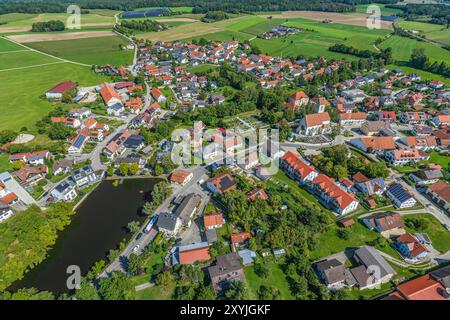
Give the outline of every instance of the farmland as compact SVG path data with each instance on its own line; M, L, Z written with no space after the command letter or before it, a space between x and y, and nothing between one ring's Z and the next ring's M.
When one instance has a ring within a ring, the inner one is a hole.
M60 20L66 22L69 15L62 13L46 13L34 15L30 14L9 14L3 15L0 21L8 22L4 25L0 25L0 33L15 32L27 31L31 30L32 24L36 22L43 22L53 20ZM89 13L81 15L81 26L112 26L114 22L114 17L112 16ZM101 11L98 11L99 14Z
M83 85L92 85L100 82L106 78L96 76L89 67L66 63L62 61L27 49L14 44L4 39L0 39L0 74L2 81L2 89L0 92L0 130L7 129L19 130L23 127L34 129L35 122L43 117L52 107L49 102L41 98L44 93L50 88L59 82L69 80L78 82ZM21 51L16 51L17 47L22 48ZM8 70L13 68L19 68L21 69Z
M420 32L420 35L430 40L442 43L442 44L450 46L450 29L445 26L441 25L412 21L402 21L399 26L405 29Z
M102 37L79 39L73 40L51 41L36 42L28 43L27 45L35 49L66 59L77 62L88 64L95 64L100 65L107 64L120 65L132 63L133 51L124 51L119 48L119 45L127 45L127 41L117 36L111 36L109 37Z

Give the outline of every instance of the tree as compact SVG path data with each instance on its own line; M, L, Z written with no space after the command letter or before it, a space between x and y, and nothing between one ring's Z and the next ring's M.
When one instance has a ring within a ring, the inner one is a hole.
M120 162L119 168L119 172L124 176L128 175L129 169L129 165L127 163L123 162L121 164Z
M0 131L0 145L2 145L13 141L18 135L17 133L11 130L4 130Z
M80 289L75 290L75 297L79 300L100 300L99 294L98 293L96 289L91 282L86 280L83 277L80 283Z
M16 292L11 294L8 298L8 300L53 300L55 299L54 294L48 291L39 291L38 289L34 288L23 288L21 289L20 289Z
M429 60L425 52L424 48L416 48L414 49L413 50L410 59L410 64L415 67L420 69L424 69L429 63Z
M108 166L107 171L107 176L108 176L110 177L114 175L114 168L112 166Z
M173 281L173 278L171 272L170 273L169 269L158 274L156 278L155 283L160 286L166 287L170 285Z
M206 286L202 285L201 285L198 290L197 296L196 299L199 300L215 300L217 297L211 285Z
M129 174L132 175L136 175L138 173L140 169L138 164L136 163L134 163L129 166Z
M71 136L73 132L72 131L69 127L64 124L60 122L56 122L51 124L48 130L48 136L53 140L64 140Z
M266 278L269 276L270 272L270 268L268 263L264 261L263 260L262 258L258 257L257 257L254 262L254 270L255 272L259 277Z
M138 221L132 221L128 223L127 228L129 231L129 232L134 234L135 233L139 231L141 226L141 223Z
M102 259L98 261L93 265L93 266L91 270L96 275L100 275L100 273L104 270L106 266L106 262Z
M249 299L248 290L244 282L238 281L233 281L229 283L229 285L224 294L224 297L228 300L245 300Z
M131 253L128 259L127 264L127 271L134 275L139 275L141 271L142 267L143 261L142 257L133 253Z
M98 287L98 291L101 297L105 300L133 300L135 296L135 289L132 283L123 272L118 271L114 271L110 277L102 277L99 281Z

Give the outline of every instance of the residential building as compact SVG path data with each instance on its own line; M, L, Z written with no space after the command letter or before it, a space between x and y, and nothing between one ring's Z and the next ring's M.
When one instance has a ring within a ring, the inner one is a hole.
M429 185L437 183L443 176L442 171L440 170L424 169L426 170L420 170L414 173L409 174L409 178L413 181L419 186Z
M158 220L157 224L160 231L165 233L171 236L175 236L179 231L181 227L190 227L193 217L197 211L201 203L201 197L196 194L192 193L185 196L181 202L177 207L173 213L167 213L161 214Z
M52 175L54 176L62 174L66 174L70 172L71 172L72 168L75 163L75 161L70 159L64 159L64 158L55 161L52 167Z
M268 200L269 198L269 196L266 191L262 188L256 188L248 193L247 196L247 201L253 201L257 199L264 201Z
M319 174L314 166L308 164L302 160L301 161L300 155L295 153L291 151L287 151L280 159L280 166L289 176L300 184L304 185L310 182L316 178Z
M216 257L216 264L208 268L208 272L211 279L212 285L216 293L221 291L226 288L229 283L235 281L244 281L245 278L239 254L237 252L233 252L228 254L219 256Z
M413 263L417 263L423 259L427 256L428 252L424 245L419 242L414 236L407 232L395 239L395 247L398 252L404 257L406 261Z
M329 177L324 174L319 174L315 179L311 181L309 188L312 193L317 196L322 203L336 213L342 215L346 214L353 211L357 209L358 205L358 201L354 196L337 185L333 179Z
M446 212L450 213L450 186L445 182L441 180L439 180L439 181L428 187L426 193L435 203L439 205L439 207L446 211Z
M405 208L413 207L416 203L417 202L415 198L400 184L398 183L392 183L387 189L386 193L393 203L395 207L400 209Z
M230 236L232 246L236 247L234 248L242 247L246 245L251 236L249 232L242 232L238 233L235 233Z
M339 124L343 126L361 126L366 120L367 114L364 112L354 112L352 113L340 113L339 116Z
M97 182L98 178L96 174L90 165L87 165L76 170L72 173L71 178L75 183L77 187L81 189L85 187L89 186Z
M363 122L360 129L362 133L368 136L372 136L378 134L381 130L386 129L390 129L390 121L380 120L378 121L367 121Z
M177 169L171 173L169 180L173 183L180 184L178 185L185 186L193 177L193 173L185 170Z
M431 122L437 126L439 127L444 126L450 126L450 115L446 114L437 114L437 115L432 118L431 117Z
M426 113L422 112L403 112L401 115L401 121L405 123L412 124L419 124L423 125L428 119Z
M331 133L331 128L330 124L331 120L329 114L326 112L320 112L322 113L308 114L303 118L301 119L298 133L308 136L327 134Z
M288 100L287 107L290 108L295 111L296 110L301 107L307 105L309 101L309 97L307 95L304 91L297 91L297 92L290 96L289 96Z
M5 221L11 217L12 217L13 213L13 212L9 205L6 204L0 201L0 223L4 222ZM1 189L1 185L0 187Z
M196 243L190 245L182 246L178 247L178 259L180 264L185 265L191 265L197 262L203 262L211 260L211 256L209 250L209 246L208 242L202 242Z
M74 185L66 181L63 181L57 185L51 192L51 196L53 197L55 201L72 201L77 197L77 193Z
M219 228L223 226L224 224L224 220L222 214L214 212L210 212L209 214L205 215L204 214L203 220L205 229L208 230Z
M410 164L418 162L424 160L426 160L430 157L427 153L419 151L418 149L397 149L395 150L390 150L385 153L385 159L391 164L395 166L401 166Z
M370 179L365 176L360 172L359 172L353 176L353 180L355 184L355 187L360 191L370 196L374 195L375 194L380 195L385 192L386 188L383 178L378 178Z
M153 87L150 91L151 96L152 94L153 99L159 103L162 103L166 101L167 99L159 89L155 87Z
M436 136L409 136L401 139L400 140L403 144L409 148L413 148L424 151L434 150L437 146Z
M221 173L208 180L206 185L209 190L214 193L219 193L217 194L222 195L227 192L236 189L237 185L234 181L231 175L226 173Z
M387 238L391 238L393 236L397 236L405 233L404 226L404 222L400 214L396 212L380 212L361 218L362 222L370 229L380 233L383 237Z
M51 155L49 151L47 150L43 150L41 151L37 151L33 152L23 153L14 154L9 157L9 162L22 161L31 165L43 165L46 159L50 159Z
M375 153L384 152L389 150L393 150L396 148L394 139L390 136L385 137L369 137L355 138L350 140L349 143L364 152L371 153Z
M121 105L122 104L121 97L117 91L113 88L105 84L103 84L100 90L100 94L105 104L109 107L113 106L117 104Z
M18 170L13 173L13 175L19 182L22 186L26 186L26 187L35 185L36 183L45 178L45 174L46 175L48 170L47 165L43 164L45 165L35 166L29 166L27 165L22 167Z
M348 269L339 261L336 259L330 259L317 262L314 266L321 281L326 285L329 290L338 290L343 288L349 286L349 284L353 284L352 277L349 273Z

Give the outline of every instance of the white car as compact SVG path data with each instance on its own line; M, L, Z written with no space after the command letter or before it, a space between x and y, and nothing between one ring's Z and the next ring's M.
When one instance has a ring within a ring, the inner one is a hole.
M136 245L133 249L134 252L137 253L140 247L140 245Z

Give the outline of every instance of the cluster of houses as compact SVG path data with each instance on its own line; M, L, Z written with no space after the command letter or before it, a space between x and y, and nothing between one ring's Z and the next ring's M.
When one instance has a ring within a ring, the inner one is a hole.
M305 30L293 27L289 27L281 25L279 25L260 35L259 37L263 39L267 39L283 37L299 33L304 31Z

